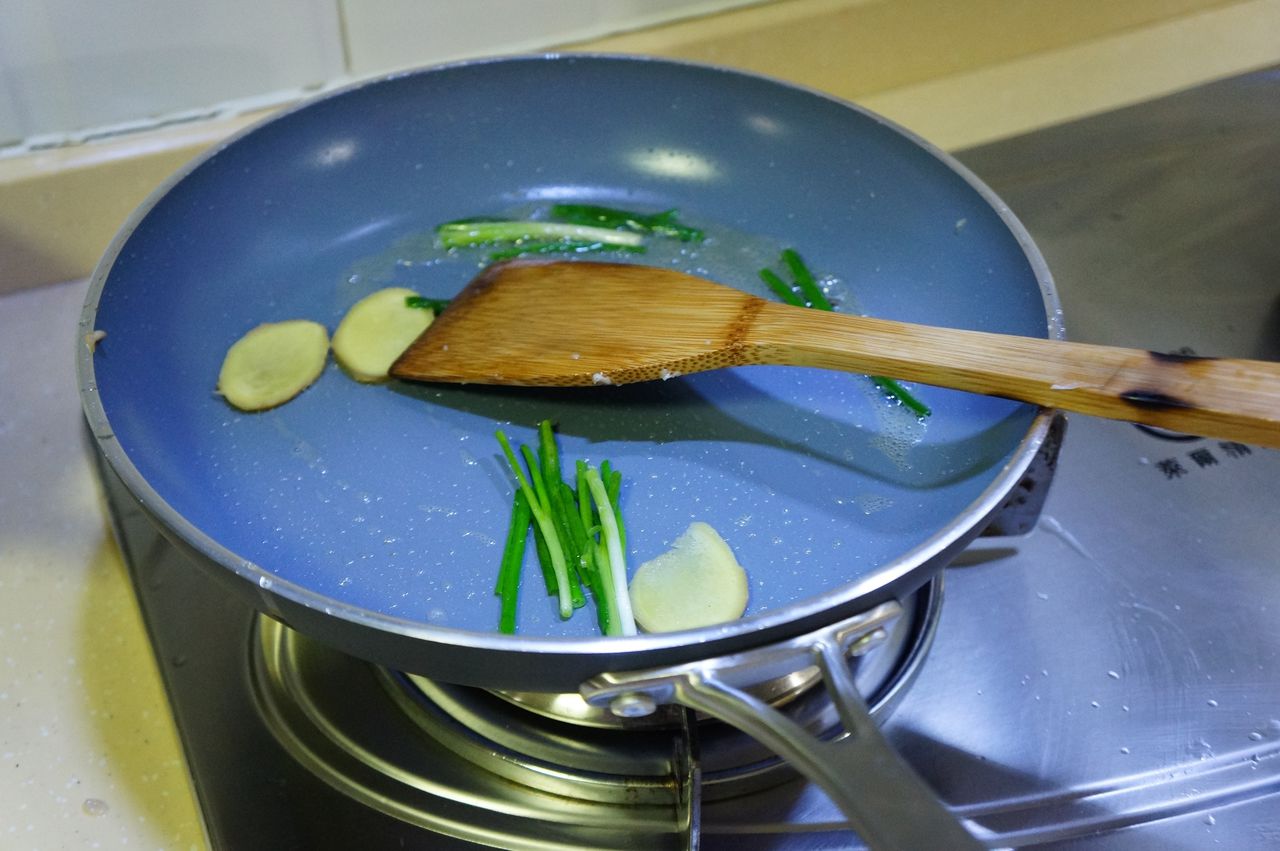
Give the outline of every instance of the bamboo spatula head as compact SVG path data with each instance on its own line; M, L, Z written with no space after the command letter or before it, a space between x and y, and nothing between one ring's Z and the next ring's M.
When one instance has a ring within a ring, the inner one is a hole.
M663 379L690 372L757 362L744 338L765 302L749 294L669 269L616 263L516 260L490 266L471 282L394 364L390 374L401 379L431 382L547 386L583 386Z

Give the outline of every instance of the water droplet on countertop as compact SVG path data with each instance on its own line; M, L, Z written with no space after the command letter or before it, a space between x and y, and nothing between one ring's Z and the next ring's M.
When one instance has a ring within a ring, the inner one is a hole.
M106 814L110 808L106 802L100 799L92 798L86 798L82 804L82 809L85 814L91 816L101 816Z

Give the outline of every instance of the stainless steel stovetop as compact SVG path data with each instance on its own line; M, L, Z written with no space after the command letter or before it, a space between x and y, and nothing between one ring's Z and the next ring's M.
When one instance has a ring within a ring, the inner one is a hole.
M983 538L946 571L946 595L931 652L885 728L889 738L932 787L993 845L1091 849L1280 847L1280 453L1251 446L1154 432L1123 424L1073 416L1044 510L1029 535ZM1044 253L1057 281L1071 338L1081 341L1280 360L1280 70L1245 76L961 154L1021 217ZM284 750L263 722L250 683L255 614L165 543L107 480L119 534L170 696L211 840L217 848L472 848L379 812L323 783ZM857 846L823 793L795 782L703 807L703 848L849 848Z

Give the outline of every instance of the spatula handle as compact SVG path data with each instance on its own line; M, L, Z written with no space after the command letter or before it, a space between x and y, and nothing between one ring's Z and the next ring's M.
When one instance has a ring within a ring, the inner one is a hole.
M766 303L751 328L751 340L764 348L763 359L772 362L873 374L1008 398L1095 416L1147 424L1183 432L1280 448L1280 363L1250 360L1190 357L1133 349L917 325Z

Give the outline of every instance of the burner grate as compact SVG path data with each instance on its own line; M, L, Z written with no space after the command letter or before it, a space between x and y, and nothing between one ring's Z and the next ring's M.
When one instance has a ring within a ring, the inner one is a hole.
M784 784L795 779L794 771L751 738L713 719L689 720L681 709L663 715L664 724L583 722L576 700L556 696L575 711L552 716L546 708L556 702L506 695L386 670L340 653L265 617L258 617L253 630L250 675L259 712L280 744L296 761L335 790L380 812L458 839L510 848L689 847L698 820L689 813L695 801L724 800ZM885 718L911 681L927 651L940 610L941 590L936 581L920 591L891 629L888 641L850 663L876 717ZM789 716L813 730L840 733L824 689L782 689L779 696Z

